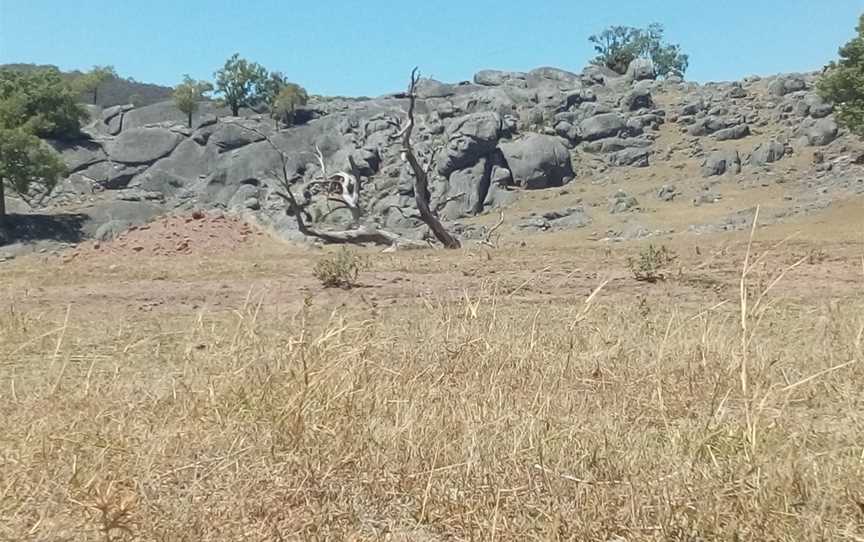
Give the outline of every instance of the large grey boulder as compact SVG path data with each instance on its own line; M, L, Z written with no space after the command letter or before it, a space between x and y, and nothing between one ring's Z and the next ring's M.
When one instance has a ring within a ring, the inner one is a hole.
M692 136L697 137L704 136L727 128L730 124L725 119L712 115L698 120L687 129L687 133Z
M749 163L753 165L757 165L761 166L778 161L785 156L785 146L781 143L775 140L771 140L771 141L758 145L749 156Z
M824 146L829 144L837 138L839 132L839 128L836 122L831 118L824 118L813 121L809 119L802 124L802 132L810 146Z
M695 115L705 110L707 107L704 101L701 98L694 101L688 103L683 106L680 111L680 116L688 116Z
M273 172L278 171L281 166L281 159L279 153L272 148L267 142L257 142L227 153L220 155L213 172L206 180L199 196L203 202L227 207L243 184L260 187L276 182Z
M137 188L145 192L160 194L167 199L173 197L186 190L185 195L191 197L192 193L187 191L188 180L166 171L149 168L141 174L136 177L129 183L129 187Z
M540 134L530 134L523 138L515 141L501 143L500 148L508 167L511 172L514 183L524 188L539 189L563 185L573 178L573 171L569 152L563 140L559 137Z
M791 75L793 76L784 76L778 77L768 85L768 93L777 97L781 97L791 93L806 89L806 83L802 77Z
M571 86L578 85L581 80L579 75L565 70L549 67L542 67L531 70L527 75L528 84L539 84L550 81L561 83L567 86Z
M417 83L415 89L417 97L422 99L437 98L442 98L452 96L456 94L453 85L447 84L437 80L429 78L422 78Z
M620 105L628 111L636 111L642 109L649 109L654 107L654 104L650 90L643 88L636 88L624 95L621 100Z
M735 174L740 173L741 169L741 162L739 154L736 150L718 150L709 155L703 163L701 170L703 177L718 176L728 173Z
M158 161L148 170L162 172L190 181L194 181L201 177L209 175L218 158L218 152L216 146L202 146L191 139L184 139L170 155Z
M652 80L656 78L655 66L652 60L643 58L638 58L633 60L628 67L625 77L630 81Z
M487 168L488 158L481 158L477 163L465 169L454 171L449 178L449 189L446 196L456 198L445 205L442 213L445 217L453 220L476 214L482 211L485 198L489 188L491 168Z
M176 124L185 126L188 120L186 115L177 109L176 104L171 101L157 103L128 111L123 114L123 130L138 128L156 124ZM206 101L200 103L197 111L193 113L192 122L192 129L214 122L217 117L230 115L230 110L212 102ZM242 117L255 112L245 109L240 112Z
M111 135L117 135L123 127L123 121L126 113L135 107L131 105L119 105L117 106L110 107L102 111L101 118L103 124L107 132Z
M601 114L588 118L582 121L579 126L580 135L583 140L592 141L618 136L626 127L626 123L620 114L614 112Z
M101 144L93 141L82 140L73 142L49 141L49 144L59 153L62 160L71 174L85 169L94 164L104 161L107 157Z
M138 128L124 131L107 145L107 153L112 161L129 164L146 164L151 163L171 153L180 141L180 136L173 131L163 128Z
M265 124L258 122L243 120L239 121L225 122L219 123L211 133L208 140L208 144L215 145L221 153L248 145L252 143L264 140L266 135L272 134L272 127L269 123Z
M613 137L587 143L583 145L582 149L586 152L593 153L610 153L619 151L630 148L640 148L649 147L653 142L649 139L640 137L628 138Z
M455 120L450 126L448 130L449 137L445 151L438 163L438 171L442 176L447 177L454 171L473 165L482 157L490 153L496 146L502 130L502 118L496 113L487 112L468 115Z
M714 133L714 138L719 141L732 140L741 139L750 135L750 130L749 126L745 124L742 124L719 130Z
M486 86L497 86L508 85L520 87L526 86L527 73L521 72L517 72L493 70L481 70L474 75L473 79L475 84Z

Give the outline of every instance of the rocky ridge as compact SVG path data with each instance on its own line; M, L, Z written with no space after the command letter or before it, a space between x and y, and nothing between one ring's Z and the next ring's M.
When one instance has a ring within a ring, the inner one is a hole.
M414 145L421 160L432 163L432 201L449 227L467 238L480 233L472 218L498 208L507 208L530 192L583 190L585 186L607 186L605 210L579 202L562 212L546 208L509 220L517 231L584 228L598 212L624 216L640 212L647 194L629 195L628 187L612 186L639 175L666 176L651 199L671 203L688 191L694 207L717 202L717 184L793 183L784 188L791 206L784 216L830 205L830 199L863 193L861 143L837 127L832 108L813 91L817 74L794 74L701 85L674 78L654 81L651 70L638 64L623 77L593 65L578 74L546 67L527 72L481 71L469 82L449 84L429 79L420 80ZM295 191L317 191L311 181L319 174L314 148L320 148L329 171L347 169L352 158L364 182L362 203L367 221L418 239L427 234L413 214L413 181L410 169L402 162L396 134L408 101L403 93L366 100L336 99L311 103L298 113L296 126L280 130L268 117L247 110L237 119L212 103L203 103L190 128L170 101L137 108L127 105L93 110L93 121L84 129L90 139L72 144L52 143L72 172L47 202L51 213L73 211L83 215L82 236L106 239L167 212L215 209L236 213L288 239L302 238L277 193L282 161L265 136L287 155L287 174L301 178ZM321 198L309 210L314 220L335 226L347 224L351 215ZM631 224L636 237L656 233ZM694 224L691 230L705 231L706 224Z

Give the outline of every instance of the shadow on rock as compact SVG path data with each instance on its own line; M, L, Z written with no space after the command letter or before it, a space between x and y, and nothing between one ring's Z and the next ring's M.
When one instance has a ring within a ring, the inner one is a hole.
M6 217L6 229L0 229L0 246L16 242L29 243L41 241L52 241L70 243L77 243L85 239L83 228L85 223L88 219L88 215L77 213L47 215L41 214L12 214Z

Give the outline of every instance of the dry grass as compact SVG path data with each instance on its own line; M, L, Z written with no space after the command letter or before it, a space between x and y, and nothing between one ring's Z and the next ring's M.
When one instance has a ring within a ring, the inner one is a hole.
M310 288L299 309L269 302L269 291L253 287L236 311L180 310L146 313L107 311L101 318L79 308L22 309L11 303L0 316L0 536L9 540L627 540L864 540L864 415L859 394L864 380L864 301L856 284L844 295L823 299L784 295L810 286L795 274L827 263L798 261L785 246L749 252L746 274L739 272L747 251L722 256L744 279L711 301L680 284L640 285L631 293L597 275L590 290L570 288L573 270L554 280L561 287L548 293L535 284L544 275L507 276L498 250L482 276L476 254L462 253L460 262L418 254L378 261L370 274L400 271L421 282L429 271L458 267L466 281L412 302L385 306L354 290L351 303ZM621 256L618 275L627 276Z

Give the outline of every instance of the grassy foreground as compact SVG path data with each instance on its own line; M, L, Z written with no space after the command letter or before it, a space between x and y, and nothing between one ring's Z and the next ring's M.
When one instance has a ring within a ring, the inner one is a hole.
M408 303L362 302L342 304L307 292L300 309L282 310L268 304L268 292L250 290L247 301L234 311L181 310L99 315L8 306L0 318L0 540L418 540L681 540L864 540L864 365L864 299L855 295L832 298L784 298L781 268L726 292L718 301L675 301L674 286L663 285L664 295L621 296L598 278L591 290L536 297L491 278L461 293L430 293Z

